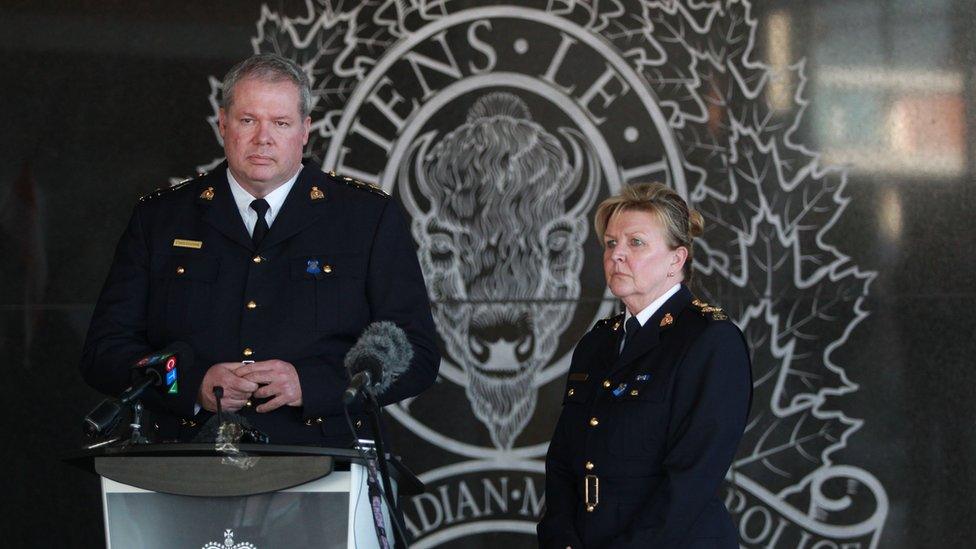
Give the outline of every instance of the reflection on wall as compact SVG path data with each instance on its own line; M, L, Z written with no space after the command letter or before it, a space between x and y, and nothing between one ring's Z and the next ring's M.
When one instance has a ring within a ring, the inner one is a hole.
M951 18L949 0L880 2L859 0L826 4L813 9L813 36L811 56L812 103L815 137L827 163L850 166L853 173L894 174L942 178L959 176L965 168L965 127L962 73L950 63Z

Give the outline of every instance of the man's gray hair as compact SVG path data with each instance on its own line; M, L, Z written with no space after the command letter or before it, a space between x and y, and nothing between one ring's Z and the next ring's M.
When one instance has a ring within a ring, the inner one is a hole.
M223 90L220 107L227 111L233 103L235 86L241 81L247 79L256 79L268 82L277 82L287 80L295 84L299 90L299 109L302 119L309 117L311 110L311 98L310 83L307 75L298 64L291 60L276 54L258 54L243 60L228 71L223 80Z

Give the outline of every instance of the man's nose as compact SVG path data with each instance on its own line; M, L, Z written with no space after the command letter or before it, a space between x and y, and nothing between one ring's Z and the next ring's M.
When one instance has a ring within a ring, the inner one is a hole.
M272 142L273 140L271 132L271 128L270 123L260 122L256 133L254 137L256 142L262 144L266 144Z

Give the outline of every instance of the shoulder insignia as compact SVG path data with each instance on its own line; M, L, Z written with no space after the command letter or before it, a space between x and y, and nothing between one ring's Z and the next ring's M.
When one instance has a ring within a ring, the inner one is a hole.
M617 314L609 316L606 318L600 320L596 323L595 327L607 328L607 327L613 331L619 330L622 325L625 314L622 312Z
M382 189L382 188L374 184L363 182L349 177L338 175L335 171L330 171L329 174L336 182L361 190L386 198L391 196Z
M721 307L713 306L696 298L692 300L692 305L699 311L702 316L711 317L712 320L725 320L729 318L724 313Z
M196 178L191 177L183 180L171 186L157 189L139 198L140 203L141 202L152 200L169 193L180 189L192 183Z

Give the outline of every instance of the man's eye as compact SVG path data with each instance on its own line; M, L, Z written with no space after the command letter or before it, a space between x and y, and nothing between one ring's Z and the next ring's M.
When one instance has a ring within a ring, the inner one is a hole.
M240 121L243 124L249 124L254 121L250 118L241 118Z
M285 128L289 127L290 124L288 122L284 121L277 121L276 123L278 127Z

